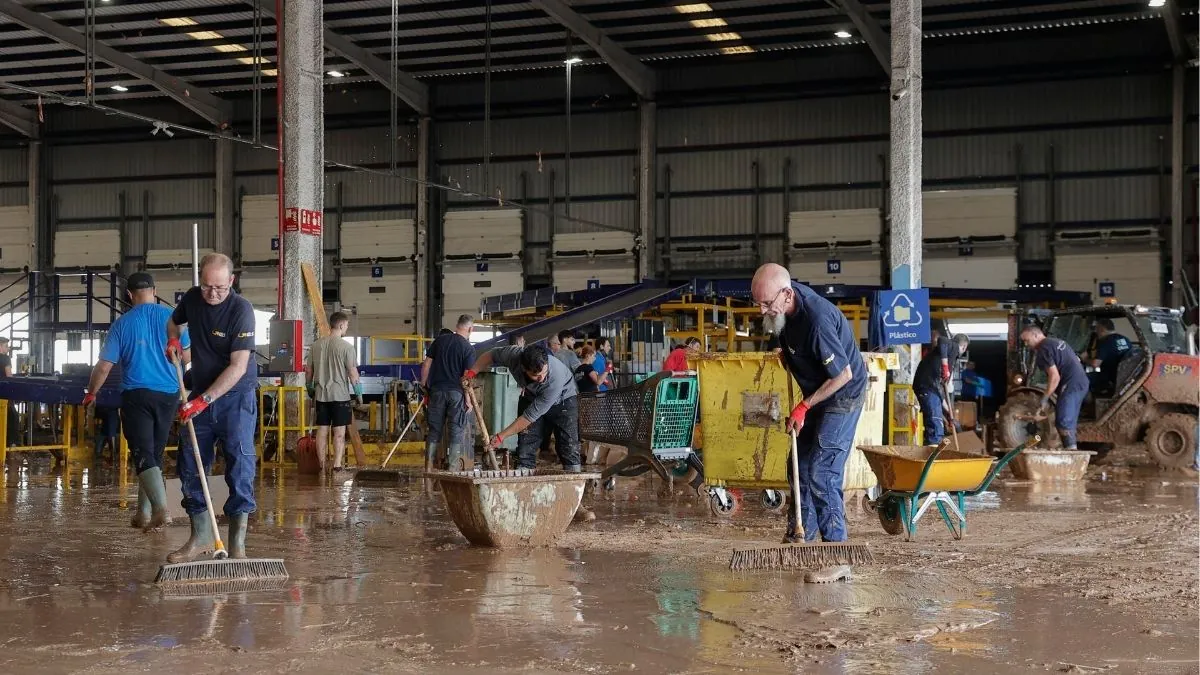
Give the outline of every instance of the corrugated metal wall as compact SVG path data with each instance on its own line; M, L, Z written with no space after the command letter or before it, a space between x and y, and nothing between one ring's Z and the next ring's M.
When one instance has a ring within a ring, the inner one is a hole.
M0 150L0 206L20 206L28 203L28 148L13 148Z

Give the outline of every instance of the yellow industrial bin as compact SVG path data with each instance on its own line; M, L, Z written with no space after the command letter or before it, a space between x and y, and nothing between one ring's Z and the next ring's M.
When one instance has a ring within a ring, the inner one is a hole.
M783 505L778 491L787 489L786 469L791 442L783 424L790 412L787 374L774 352L706 353L688 361L698 371L705 485L714 491L714 514L729 515L737 509L736 499L728 502L723 488L765 489L763 505L774 508ZM892 354L864 353L869 382L864 407L845 469L844 490L866 490L879 484L858 445L882 444L884 428L884 401L886 393L886 370L896 367L896 356ZM795 402L801 400L801 392L793 381ZM721 502L727 505L724 513L718 506Z

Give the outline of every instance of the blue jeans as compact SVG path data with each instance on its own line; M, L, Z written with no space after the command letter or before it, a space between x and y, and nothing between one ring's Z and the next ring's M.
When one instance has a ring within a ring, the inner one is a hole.
M214 456L214 442L221 439L225 466L225 479L229 489L229 496L224 506L226 516L256 512L254 489L257 456L254 443L257 420L256 393L253 389L241 391L231 391L215 401L193 420L205 476L210 471ZM182 506L190 516L205 512L205 503L200 478L186 429L181 429L181 442L178 457L178 468L183 496Z
M922 414L924 429L924 444L929 445L937 445L943 438L945 434L943 408L941 393L933 390L922 390L916 392Z
M1085 388L1081 389L1065 390L1060 392L1057 397L1055 410L1056 414L1056 420L1055 424L1060 434L1063 446L1067 449L1073 449L1077 446L1076 431L1080 409L1089 391Z
M809 411L798 439L798 457L800 501L805 541L815 541L819 532L822 541L839 542L847 540L843 495L843 475L864 401L862 396L851 401L828 403ZM788 535L795 534L794 511L788 510Z
M436 446L440 443L444 428L448 434L447 445L457 445L463 443L468 420L465 396L460 388L444 390L436 390L431 392L429 406L427 413L428 432L426 438L427 443Z

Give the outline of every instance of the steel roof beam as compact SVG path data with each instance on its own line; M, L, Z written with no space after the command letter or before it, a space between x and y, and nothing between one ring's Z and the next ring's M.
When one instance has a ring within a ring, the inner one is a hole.
M428 87L405 71L397 71L395 84L391 81L390 64L379 58L369 51L359 46L344 36L325 26L323 33L325 47L360 68L420 114L429 114L429 100ZM259 8L265 16L275 17L274 3L269 0L247 0L250 4Z
M877 19L871 16L859 0L832 0L840 10L848 16L870 48L877 60L890 78L891 72L891 61L890 36L883 29Z
M37 138L39 134L39 125L36 113L30 109L8 100L0 99L0 123L16 131L29 138Z
M601 30L561 0L532 0L531 4L539 8L581 39L606 61L613 70L643 99L653 100L656 90L656 77L654 71L611 39Z
M149 83L214 125L223 126L229 122L231 109L229 104L205 89L193 86L148 64L111 47L103 42L95 41L95 55L97 59L105 62L126 73ZM0 0L0 15L8 16L13 22L82 53L87 51L86 38L84 34L56 22L37 12L31 11L13 0Z
M1178 0L1168 0L1165 6L1160 10L1163 18L1170 45L1176 62L1181 62L1191 58L1191 49L1186 38Z

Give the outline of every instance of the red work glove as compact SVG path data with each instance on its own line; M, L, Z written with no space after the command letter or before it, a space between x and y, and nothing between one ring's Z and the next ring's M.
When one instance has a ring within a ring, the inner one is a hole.
M793 410L790 415L786 424L786 429L793 434L799 434L804 425L806 415L809 409L808 404L802 400Z
M501 433L497 433L493 438L489 446L492 450L500 447L505 439L505 436Z
M942 382L949 382L951 378L951 372L949 364L943 363L941 367Z
M606 368L605 372L610 373L614 372L614 368L611 362L607 362L609 363L606 363Z
M471 370L467 370L464 374L463 379L470 380L474 379L477 375L476 371Z
M180 406L178 416L180 423L185 423L203 412L210 405L203 397L197 397Z
M168 361L178 361L182 362L183 350L181 342L178 338L169 338L167 342L166 355Z
M82 402L83 407L90 407L94 405L96 400L95 394L90 392L86 392Z

